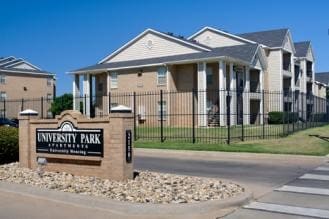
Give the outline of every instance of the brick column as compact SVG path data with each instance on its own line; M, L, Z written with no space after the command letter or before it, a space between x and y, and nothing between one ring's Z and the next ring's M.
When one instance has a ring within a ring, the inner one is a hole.
M26 111L22 111L18 116L19 122L19 163L20 167L29 168L33 167L32 166L31 161L31 154L35 151L32 151L31 138L31 130L30 123L31 119L36 119L38 114L36 112L34 113L26 113Z

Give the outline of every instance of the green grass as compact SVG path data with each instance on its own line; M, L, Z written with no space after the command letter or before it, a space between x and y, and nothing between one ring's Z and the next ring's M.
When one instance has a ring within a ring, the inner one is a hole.
M191 143L175 141L166 141L162 143L156 142L136 141L134 145L138 148L168 149L181 150L217 151L238 152L268 153L283 154L289 154L312 155L321 156L329 154L329 142L309 135L319 135L329 137L329 125L315 128L313 128L301 131L283 138L272 139L264 140L257 140L238 142L229 145L218 143L220 144L209 143L211 144L199 143L195 144ZM280 129L280 127L276 125L276 129Z

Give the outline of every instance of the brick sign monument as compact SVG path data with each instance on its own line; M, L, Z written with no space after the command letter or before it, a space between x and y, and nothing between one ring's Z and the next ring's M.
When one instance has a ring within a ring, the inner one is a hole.
M38 160L46 161L45 170L54 171L66 172L77 175L93 176L110 179L118 180L133 179L133 163L132 140L133 118L132 113L112 113L107 117L91 119L83 116L79 111L69 111L65 111L54 119L37 119L35 115L22 113L19 117L19 158L20 166L37 170L38 166Z

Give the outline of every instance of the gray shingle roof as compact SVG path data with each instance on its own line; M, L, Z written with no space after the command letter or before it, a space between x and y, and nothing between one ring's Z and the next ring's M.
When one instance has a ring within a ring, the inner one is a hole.
M148 65L155 64L170 63L182 61L186 61L190 60L207 58L224 57L228 57L239 60L244 62L251 63L253 59L259 45L257 44L247 44L243 45L225 47L215 48L211 51L207 52L200 52L187 54L170 56L154 58L146 59L135 60L129 61L115 62L103 64L98 64L79 69L72 71L72 73L76 72L98 70L115 68L130 67Z
M310 41L306 41L302 42L298 42L294 43L294 46L296 51L295 56L298 57L306 57L307 55L308 50L310 46Z
M238 34L239 37L245 38L252 41L265 45L269 47L282 47L284 42L285 37L288 31L288 29L278 29L274 30L269 30L265 31L255 32L248 33Z
M315 80L327 85L329 85L329 72L323 72L319 73L315 73Z
M18 63L23 62L27 64L28 65L32 65L25 61L25 60L20 58L18 59L12 56L9 57L0 59L0 71L2 72L6 72L10 73L11 72L15 72L31 74L44 74L53 75L55 74L46 71L35 68L33 69L27 69L19 68L15 67Z

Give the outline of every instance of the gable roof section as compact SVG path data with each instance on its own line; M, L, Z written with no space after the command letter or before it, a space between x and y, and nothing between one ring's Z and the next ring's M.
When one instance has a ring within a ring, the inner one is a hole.
M309 49L310 47L310 41L305 41L303 42L298 42L294 43L294 44L296 51L295 56L298 57L306 57Z
M69 72L70 73L75 73L93 71L115 70L119 69L130 68L134 68L146 66L152 66L177 63L184 62L200 60L205 59L203 60L209 59L216 58L225 58L232 59L243 62L248 64L252 63L259 48L259 44L246 44L242 45L216 48L211 51L178 55L162 57L147 59L134 60L130 61L114 62L110 63L98 64L79 69Z
M263 31L255 32L248 33L238 34L239 37L245 38L252 41L262 44L269 47L283 47L286 36L288 34L289 30L285 28L286 29L280 29Z
M250 43L255 43L257 42L244 38L243 38L239 36L232 34L229 33L212 27L206 26L194 34L187 38L190 40L191 40L195 39L198 36L206 31L210 31L217 34L227 37L231 39L233 39L241 42Z
M181 38L167 34L151 29L146 29L146 30L118 49L97 63L100 64L101 64L105 62L114 57L125 50L127 48L132 45L140 39L146 35L150 33L163 38L170 41L174 42L189 48L195 49L195 50L200 52L205 51L210 51L210 49L209 48L205 46L192 41L191 41Z
M20 58L18 59L12 56L9 57L0 59L0 72L13 73L23 73L30 74L49 75L55 75L51 73L40 69L40 68L32 64L25 60ZM24 65L24 66L28 66L29 68L24 67L20 67Z
M324 84L329 85L329 72L323 72L319 73L315 73L315 80Z

